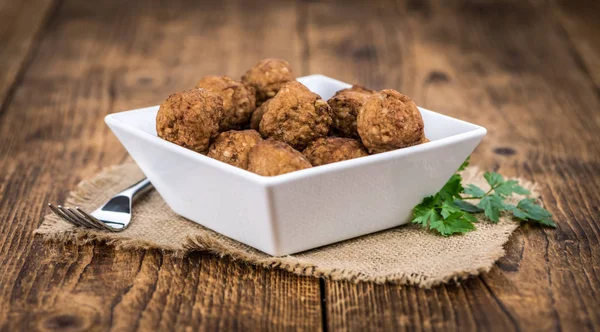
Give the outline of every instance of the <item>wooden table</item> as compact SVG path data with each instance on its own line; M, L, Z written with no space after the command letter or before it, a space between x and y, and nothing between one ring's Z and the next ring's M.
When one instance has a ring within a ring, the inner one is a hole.
M399 2L233 1L153 1L1 0L0 13L0 331L31 330L222 330L344 330L398 329L421 330L592 330L600 326L600 27L598 1L409 1ZM290 61L298 74L320 73L375 88L395 88L413 97L419 105L488 127L488 134L471 159L474 164L510 176L519 176L539 182L544 201L557 220L558 230L524 227L517 231L506 246L507 254L490 272L464 282L431 289L322 280L259 268L200 252L181 259L158 251L116 251L100 243L82 246L46 244L32 234L48 211L45 202L62 202L75 185L104 167L124 161L128 155L102 121L106 114L160 103L169 93L191 87L204 74L226 74L236 78L263 57L280 57Z

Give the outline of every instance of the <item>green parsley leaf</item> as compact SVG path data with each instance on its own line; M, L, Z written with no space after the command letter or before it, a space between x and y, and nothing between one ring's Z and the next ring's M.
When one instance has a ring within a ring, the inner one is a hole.
M444 201L442 205L441 212L441 216L442 214L443 218L447 218L451 215L457 212L458 212L462 211L457 207L454 205L452 201Z
M527 220L537 222L543 225L551 227L557 227L553 220L551 213L539 205L535 204L535 198L526 198L517 203L517 208L523 211L527 216Z
M482 209L484 209L485 216L493 222L496 223L499 221L500 211L504 210L503 197L496 195L489 195L482 198L478 205Z
M436 204L436 203L439 199L435 196L439 196L437 194L433 196L431 196L425 197L422 201L416 208L433 208Z
M458 171L462 171L466 169L468 166L470 162L470 155L462 164L459 168Z
M486 192L480 187L470 184L464 189L461 175L457 173L452 176L438 193L424 198L421 203L414 208L412 222L420 225L424 228L435 231L444 236L472 231L475 227L474 223L478 221L474 214L483 212L492 223L498 223L502 211L510 211L516 219L526 222L532 222L551 227L556 227L551 214L540 206L535 204L535 199L531 198L522 199L516 206L503 201L514 194L529 195L529 191L521 186L514 180L506 180L499 174L492 172L484 173L484 177L490 186L490 191ZM481 199L477 205L465 201L465 199ZM463 170L468 166L469 158L460 166L459 171ZM469 196L461 197L462 192Z
M446 236L459 233L465 233L473 230L476 228L473 224L469 219L465 218L464 213L459 211L450 215L446 218L442 218L432 221L430 225L431 229L437 230L441 235Z
M479 213L484 211L484 210L471 203L467 202L466 201L457 199L452 203L456 206L463 211L471 213Z
M463 178L458 174L454 174L443 187L440 191L439 195L442 201L448 200L452 200L454 198L461 198L460 194L463 192L463 188L461 184Z
M412 222L420 225L425 228L437 220L442 218L436 210L432 208L422 207L416 207L413 211L413 218Z
M469 213L464 213L463 215L464 219L468 220L469 221L475 223L473 222L478 222L477 218L473 215Z
M503 182L504 182L504 178L499 174L494 172L486 172L484 175L484 177L490 186L491 187L493 188Z
M509 204L505 204L505 210L512 212L514 217L515 217L520 220L525 221L527 220L527 214L513 205Z
M477 186L472 184L468 184L466 188L464 188L464 193L472 197L480 198L484 196L485 196L486 192Z
M510 196L514 193L521 195L529 195L530 193L528 190L519 185L517 181L515 180L509 180L501 183L497 186L494 188L494 192L499 195L504 196Z

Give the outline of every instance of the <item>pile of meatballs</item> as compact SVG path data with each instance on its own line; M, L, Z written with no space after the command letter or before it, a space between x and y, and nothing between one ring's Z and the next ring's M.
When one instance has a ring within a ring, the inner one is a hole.
M423 120L415 104L409 97L390 89L375 91L356 85L338 92L327 102L296 80L288 62L278 59L265 59L249 70L237 81L225 76L207 76L201 79L193 89L170 95L160 106L156 120L156 125L158 136L171 142L229 164L265 176L274 176L299 170L402 148L428 142L424 134Z

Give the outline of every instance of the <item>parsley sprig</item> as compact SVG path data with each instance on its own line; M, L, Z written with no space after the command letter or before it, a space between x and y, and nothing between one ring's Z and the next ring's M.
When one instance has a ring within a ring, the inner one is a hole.
M499 173L487 172L483 175L490 187L487 191L473 184L462 187L462 176L458 173L454 174L439 192L432 196L424 198L421 203L414 208L412 222L439 233L444 236L465 233L476 229L475 224L478 220L475 215L483 212L486 219L493 223L498 223L502 213L511 213L514 219L518 221L539 224L550 227L556 227L551 214L541 206L536 204L534 198L524 198L515 206L504 201L513 194L524 195L530 195L529 191L521 186L514 180L505 180ZM469 158L461 166L458 171L464 170L469 165ZM477 204L470 203L469 200L478 200Z

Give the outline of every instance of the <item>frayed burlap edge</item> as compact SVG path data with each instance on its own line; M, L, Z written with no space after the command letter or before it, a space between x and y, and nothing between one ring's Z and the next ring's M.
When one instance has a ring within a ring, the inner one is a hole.
M469 269L456 270L441 278L433 279L426 275L415 273L393 273L383 276L371 276L356 270L321 267L293 256L274 257L261 253L257 255L234 247L225 245L206 236L198 236L190 239L185 246L186 252L201 251L209 252L218 256L246 262L259 266L272 269L276 267L298 275L354 282L371 282L379 284L389 283L410 285L414 285L425 288L429 288L439 285L453 282L458 283L471 277L490 271L496 261L506 254L503 245L495 247L486 257L488 262L485 266L480 266ZM508 221L505 216L501 222L511 224L503 234L508 239L512 232L520 226L513 221ZM406 225L401 227L419 227L412 225Z
M80 245L90 243L102 243L124 250L136 250L157 249L178 256L182 256L195 251L202 251L263 267L282 269L298 275L329 278L333 280L345 280L353 282L367 281L377 283L391 283L413 285L427 288L443 283L458 282L472 276L488 272L497 260L505 255L504 245L513 231L517 228L518 224L506 216L501 217L501 222L493 227L503 227L501 235L505 238L502 243L491 248L484 255L485 261L477 266L450 271L443 277L433 278L427 275L418 273L393 272L380 276L374 276L352 269L321 266L303 258L304 253L280 257L271 256L205 228L202 234L190 237L181 243L160 244L140 238L129 238L120 233L101 232L72 227L53 214L47 214L41 226L34 232L42 237L45 242L66 242ZM126 164L109 167L91 179L82 181L69 196L65 204L67 206L79 206L88 201L99 191L103 190L106 183L111 182L111 174L125 167L135 167ZM467 183L469 179L480 178L482 174L476 167L470 167L462 173ZM520 184L532 192L532 197L539 197L534 183L518 179ZM426 232L415 225L400 226L400 229L410 229ZM341 244L332 245L311 250L305 253L336 247ZM366 236L374 236L399 229L395 228ZM356 240L352 239L342 243L349 243ZM62 224L61 228L56 227Z

